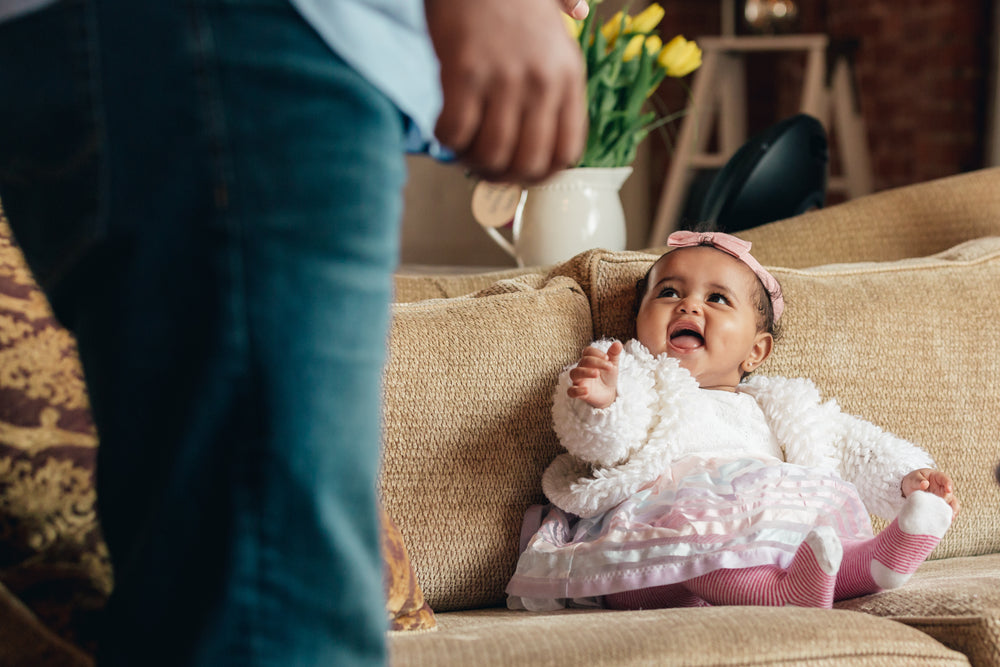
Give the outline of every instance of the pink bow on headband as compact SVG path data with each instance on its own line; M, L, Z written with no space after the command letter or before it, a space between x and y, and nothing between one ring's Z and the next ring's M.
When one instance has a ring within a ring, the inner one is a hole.
M775 321L779 320L783 312L784 303L780 285L776 279L750 254L751 243L726 233L718 232L675 231L668 237L667 245L676 248L703 246L711 246L729 254L746 264L756 275L770 294Z

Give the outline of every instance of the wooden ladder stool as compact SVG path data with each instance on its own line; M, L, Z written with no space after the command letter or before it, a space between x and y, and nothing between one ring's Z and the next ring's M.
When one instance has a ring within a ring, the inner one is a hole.
M827 189L846 192L851 198L872 192L872 177L864 126L853 81L853 70L848 50L839 49L830 56L833 68L828 68L829 38L820 34L764 36L716 36L698 38L704 61L695 74L690 103L684 118L649 237L648 246L662 245L671 231L677 228L679 216L696 170L722 167L747 140L747 104L745 58L747 54L763 52L805 52L806 60L800 110L818 119L828 131L831 113L843 169L844 177L831 177ZM707 150L713 126L718 123L717 150L711 154Z

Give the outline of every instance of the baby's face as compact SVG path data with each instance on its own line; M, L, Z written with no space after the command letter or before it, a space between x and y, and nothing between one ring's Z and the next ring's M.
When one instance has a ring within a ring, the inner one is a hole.
M770 353L772 342L771 334L757 331L758 313L756 300L757 278L750 268L731 255L711 247L693 247L672 251L658 261L650 273L647 290L640 306L636 322L637 338L654 355L664 353L679 360L681 366L689 371L702 388L735 390L743 374L757 367Z

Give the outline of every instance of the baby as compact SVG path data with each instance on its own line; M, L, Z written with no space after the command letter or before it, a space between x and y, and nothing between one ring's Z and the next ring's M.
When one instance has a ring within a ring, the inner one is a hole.
M830 607L834 601L902 585L939 542L960 507L949 475L936 470L929 455L919 448L839 409L834 401L823 402L810 380L773 377L745 378L770 356L784 304L779 283L749 254L750 244L724 233L675 232L667 241L675 249L659 258L637 287L636 341L600 341L585 349L579 362L561 374L553 411L554 429L568 452L557 457L543 475L543 490L554 506L529 510L521 558L507 589L510 607L545 611L574 603L623 608L744 604ZM868 511L894 520L875 538Z

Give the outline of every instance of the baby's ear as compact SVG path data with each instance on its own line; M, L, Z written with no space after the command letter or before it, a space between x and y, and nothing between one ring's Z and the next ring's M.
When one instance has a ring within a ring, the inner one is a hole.
M750 372L757 369L769 356L773 348L773 335L767 332L759 332L756 336L752 347L746 359L743 364L743 371Z

